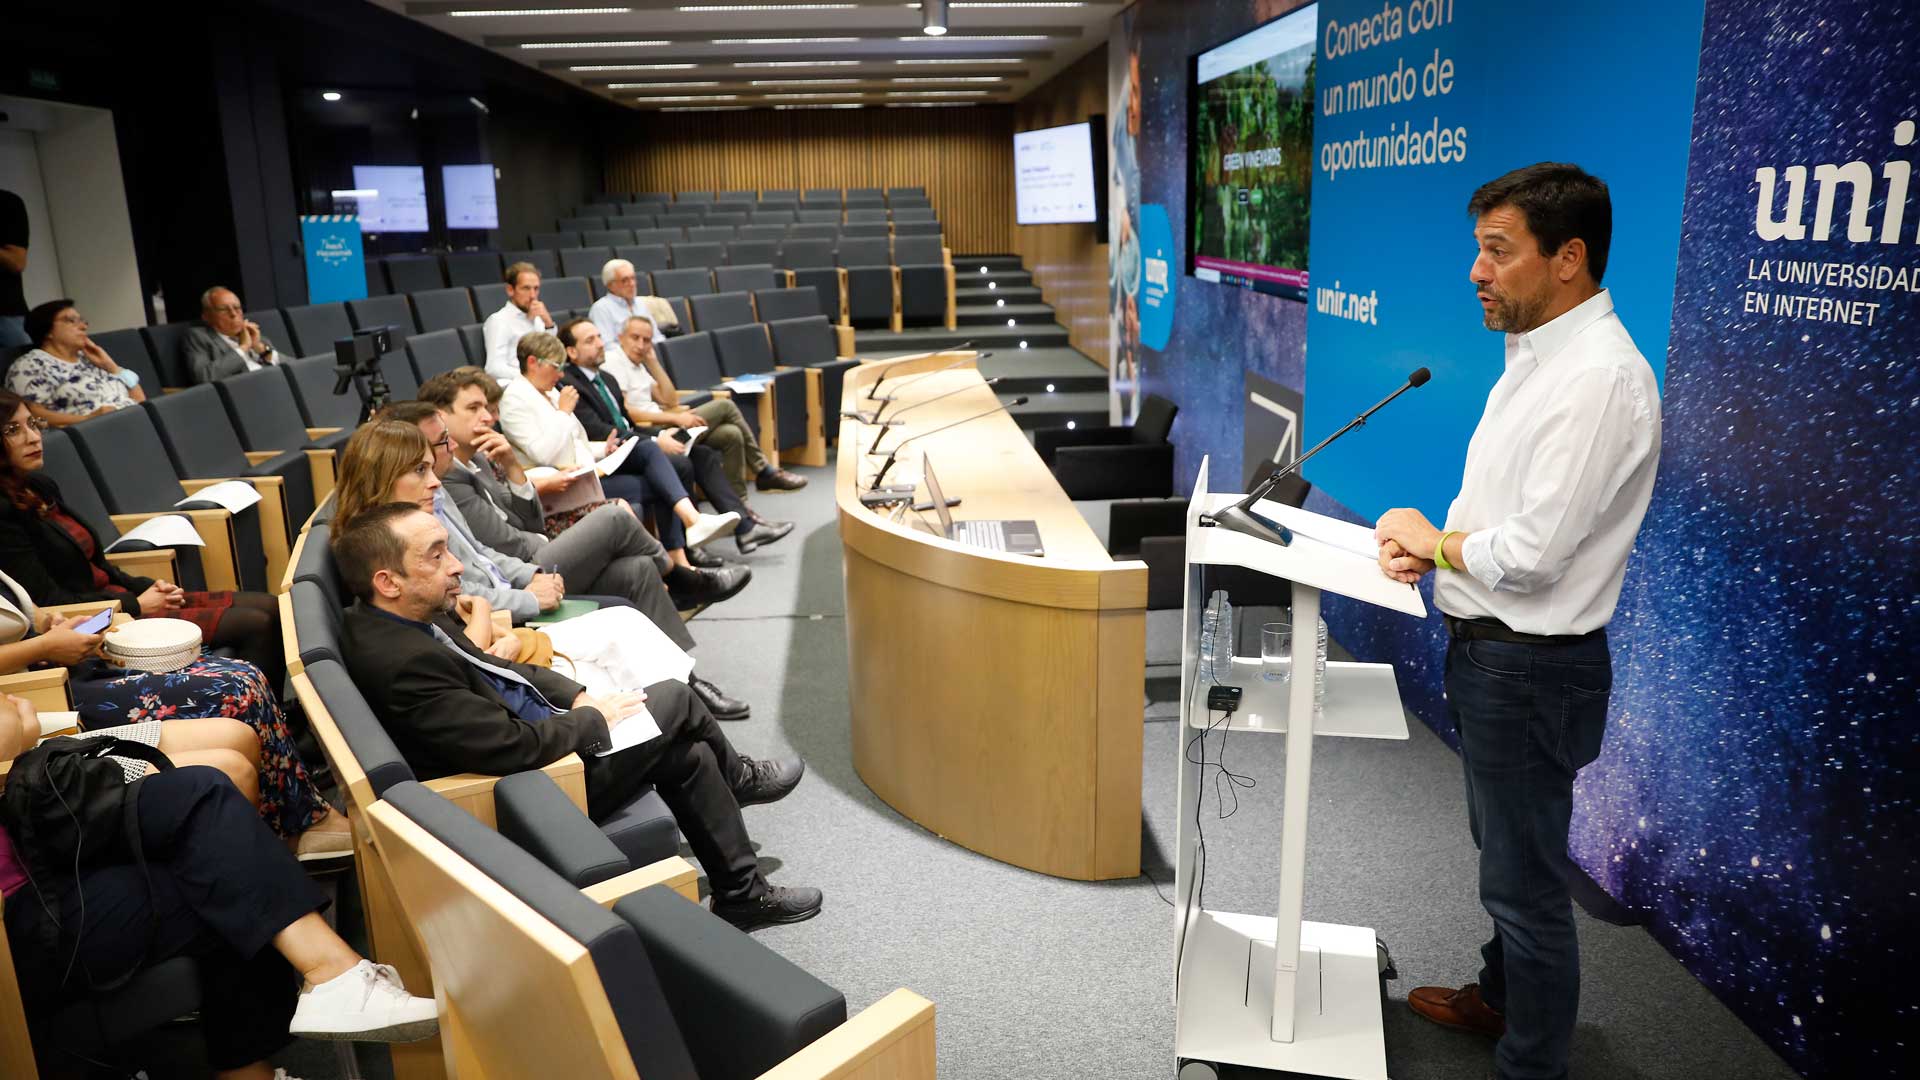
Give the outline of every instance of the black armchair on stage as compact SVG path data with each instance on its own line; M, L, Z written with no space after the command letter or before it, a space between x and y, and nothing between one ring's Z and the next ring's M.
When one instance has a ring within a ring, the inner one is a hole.
M1151 394L1144 399L1137 421L1132 427L1042 428L1032 432L1036 449L1070 499L1087 500L1166 497L1173 493L1174 448L1167 439L1179 408L1166 399Z

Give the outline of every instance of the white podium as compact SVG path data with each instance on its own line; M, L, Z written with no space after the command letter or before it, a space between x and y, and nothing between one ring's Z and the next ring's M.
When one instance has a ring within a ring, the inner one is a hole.
M1368 549L1370 530L1268 501L1257 504L1260 512L1292 528L1296 539L1287 547L1199 523L1202 515L1244 497L1207 492L1208 464L1203 460L1188 511L1178 779L1179 818L1175 880L1176 1058L1183 1060L1232 1064L1353 1080L1387 1080L1375 935L1373 929L1303 921L1303 892L1312 751L1315 735L1404 740L1409 737L1391 665L1329 662L1318 723L1292 723L1291 717L1312 717L1320 596L1324 590L1421 618L1427 613L1417 590L1384 577ZM1291 581L1293 678L1284 684L1263 681L1260 658L1233 657L1230 674L1218 681L1242 687L1242 700L1225 730L1284 733L1287 743L1277 914L1259 915L1203 910L1195 902L1197 835L1192 801L1202 795L1186 747L1210 725L1204 692L1214 681L1200 654L1203 566L1235 565Z

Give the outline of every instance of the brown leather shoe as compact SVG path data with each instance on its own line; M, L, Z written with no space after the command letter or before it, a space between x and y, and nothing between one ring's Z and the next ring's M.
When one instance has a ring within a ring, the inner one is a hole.
M1408 1004L1417 1015L1443 1026L1480 1034L1497 1039L1505 1033L1506 1025L1503 1014L1494 1010L1483 1001L1477 984L1468 984L1459 989L1432 986L1415 988L1408 994Z

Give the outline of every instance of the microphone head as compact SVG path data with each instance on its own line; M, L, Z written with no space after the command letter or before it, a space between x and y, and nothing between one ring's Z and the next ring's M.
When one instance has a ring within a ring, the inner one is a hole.
M1006 405L1008 408L1015 407L1027 404L1031 398L1023 395L1014 399Z
M1411 373L1408 379L1410 385L1417 388L1424 385L1430 380L1431 376L1430 370L1426 367L1421 367Z
M994 354L993 350L979 351L975 357L976 361L992 357Z
M992 378L985 380L985 385L990 386L994 385L1001 381L1003 377L997 376Z

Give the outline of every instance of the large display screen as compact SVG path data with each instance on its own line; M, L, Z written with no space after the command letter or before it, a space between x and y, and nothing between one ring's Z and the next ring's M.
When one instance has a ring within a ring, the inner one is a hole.
M1189 272L1197 278L1305 300L1306 295L1313 141L1314 83L1318 5L1313 3L1194 57L1189 98Z
M1094 155L1093 125L1088 121L1057 127L1016 133L1014 138L1016 185L1016 221L1022 225L1098 221L1099 215L1095 194L1097 170Z
M447 229L498 229L498 214L493 166L489 164L443 165L443 196Z
M423 168L416 165L354 165L352 169L360 224L364 233L424 233L429 231L428 203Z

